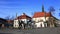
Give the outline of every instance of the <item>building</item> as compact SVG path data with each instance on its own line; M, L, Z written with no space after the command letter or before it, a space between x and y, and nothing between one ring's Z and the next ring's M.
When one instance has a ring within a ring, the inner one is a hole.
M39 28L40 27L49 27L47 26L51 27L54 27L53 18L51 14L51 12L45 12L44 10L44 6L42 4L42 12L35 12L32 18L33 22L34 20L35 26Z
M21 16L19 16L14 20L14 26L13 27L18 28L22 23L21 23L22 20L24 22L24 24L27 24L27 21L31 20L31 17L28 16L24 13ZM21 23L21 24L20 23ZM20 25L19 24L20 24ZM22 26L23 26L23 25Z
M46 12L36 12L33 17L32 20L36 23L34 24L38 27L47 27L47 23L43 23L49 20L49 17L52 15L50 13L46 13L46 18L44 13Z
M42 27L54 27L54 18L51 14L51 12L45 12L44 10L44 6L42 4L42 12L35 12L32 18L32 22L35 22L32 24L35 24L34 27L39 27L37 28ZM15 20L14 21L13 27L17 28L21 26L25 27L23 26L28 23L29 20L30 22L31 18L32 17L27 16L24 12L21 16L17 16Z
M22 15L17 17L17 19L22 20L20 21L24 21L24 23L28 23L26 22L28 21L32 18L28 16L24 13Z
M55 20L55 25L56 27L60 27L60 20L55 18L54 16Z
M6 23L7 23L6 19L0 18L0 27L6 27Z
M14 20L13 26L14 28L18 28L19 27L19 23L17 18L16 20Z
M13 27L13 24L14 20L7 20L7 23L8 27Z

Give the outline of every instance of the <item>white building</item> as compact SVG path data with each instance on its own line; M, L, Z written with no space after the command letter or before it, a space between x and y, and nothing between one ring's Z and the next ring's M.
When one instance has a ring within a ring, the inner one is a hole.
M12 27L17 28L19 27L19 21L22 21L26 24L29 19L30 21L31 17L27 16L24 12L22 15L17 17L14 21L14 25L13 23L14 26Z
M18 28L19 27L19 23L18 20L14 20L13 28L14 26L14 28Z
M32 19L34 22L35 23L36 27L47 27L47 23L43 23L49 20L49 17L52 15L50 13L46 13L46 15L45 15L45 12L36 12L33 17ZM45 17L46 16L46 17Z
M35 12L32 18L32 21L34 21L35 26L34 27L36 26L37 27L39 28L39 27L47 27L49 25L50 27L54 27L53 17L52 17L51 12L48 12L48 13L47 12L44 12L44 6L42 6L42 12ZM19 21L23 21L24 23L27 23L27 21L31 20L31 17L28 16L24 13L22 15L17 17L17 20L14 20L14 27L19 27L18 19ZM48 24L47 21L49 21L50 20L50 22ZM50 18L52 18L50 19ZM52 20L51 19L52 19Z
M40 27L49 27L47 26L51 27L54 27L54 20L53 22L54 19L52 15L51 16L51 12L45 12L44 10L44 6L42 4L42 12L35 12L32 18L33 22L34 20L35 26L39 28Z
M28 16L24 13L22 15L17 17L17 20L18 18L20 22L20 20L23 21L24 23L28 23L26 22L32 18Z

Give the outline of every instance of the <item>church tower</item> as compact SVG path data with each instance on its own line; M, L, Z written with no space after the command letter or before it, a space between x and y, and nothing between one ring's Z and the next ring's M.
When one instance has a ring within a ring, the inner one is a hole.
M42 5L42 12L44 12L44 5Z
M44 12L45 22L46 20L46 13L44 9L44 5L42 5L42 12Z

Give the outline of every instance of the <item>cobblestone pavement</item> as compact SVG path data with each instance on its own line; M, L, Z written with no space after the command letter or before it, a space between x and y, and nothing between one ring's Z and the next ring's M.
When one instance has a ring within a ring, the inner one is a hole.
M27 30L27 29L22 30L20 29L6 29L8 28L4 29L0 29L0 34L60 34L60 27L55 27L53 28L43 28L35 29L31 29Z

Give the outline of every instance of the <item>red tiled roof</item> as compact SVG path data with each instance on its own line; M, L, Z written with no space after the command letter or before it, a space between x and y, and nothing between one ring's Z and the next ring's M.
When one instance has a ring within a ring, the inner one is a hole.
M44 17L45 16L45 12L36 12L33 16L33 18L42 17ZM51 16L51 14L50 13L46 13L46 18L47 17Z
M17 19L23 19L32 18L30 17L25 14L22 15L17 17Z

